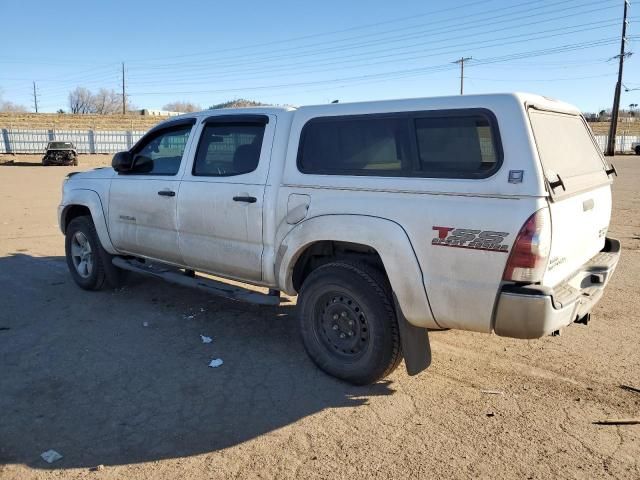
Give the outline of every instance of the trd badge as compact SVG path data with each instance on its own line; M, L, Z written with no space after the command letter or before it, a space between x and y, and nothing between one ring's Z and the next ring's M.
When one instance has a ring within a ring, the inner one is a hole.
M438 232L437 237L432 239L432 245L490 251L503 252L508 253L508 245L502 243L509 234L505 232L487 231L438 226L433 226L432 229Z

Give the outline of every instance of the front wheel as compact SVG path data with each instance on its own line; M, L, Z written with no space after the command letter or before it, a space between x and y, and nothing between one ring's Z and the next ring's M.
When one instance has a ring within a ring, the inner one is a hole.
M640 145L635 147L635 151L636 155L640 155Z
M301 288L299 302L302 340L309 355L318 367L329 374L357 385L370 384L386 376L397 367L402 357L398 326L388 284L385 277L373 267L365 264L345 262L334 262L316 268L305 280Z
M106 286L117 287L124 281L124 271L114 266L111 262L112 256L105 251L101 244L91 217L81 216L73 219L69 224L66 230L65 245L66 261L71 274L77 285L86 290L100 290Z

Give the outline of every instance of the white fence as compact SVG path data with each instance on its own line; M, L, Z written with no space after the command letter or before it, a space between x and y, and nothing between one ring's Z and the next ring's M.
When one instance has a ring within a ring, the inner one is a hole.
M100 153L112 153L130 149L145 132L139 131L56 130L34 130L0 129L0 153L43 153L49 141L70 141L74 143L79 153L87 154ZM632 142L640 142L640 136L618 135L616 139L616 151L625 152L632 152ZM606 148L607 135L596 135L595 137L602 151Z
M616 152L629 152L633 151L632 144L636 142L640 142L640 136L630 135L624 135L616 135L616 145L615 143ZM595 135L596 140L601 150L604 152L607 143L608 135Z
M43 153L49 141L68 141L73 142L79 153L89 154L98 153L112 153L130 149L145 132L141 131L107 131L85 130L34 130L0 129L0 153Z

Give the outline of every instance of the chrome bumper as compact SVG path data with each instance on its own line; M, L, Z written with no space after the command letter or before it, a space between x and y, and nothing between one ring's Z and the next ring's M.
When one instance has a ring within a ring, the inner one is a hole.
M620 241L608 237L605 242L605 247L566 282L553 288L536 285L517 286L513 285L504 286L499 297L494 319L494 332L501 336L524 339L538 338L549 334L587 315L603 295L604 289L616 267L620 256ZM576 285L576 278L581 288L575 288L570 285Z

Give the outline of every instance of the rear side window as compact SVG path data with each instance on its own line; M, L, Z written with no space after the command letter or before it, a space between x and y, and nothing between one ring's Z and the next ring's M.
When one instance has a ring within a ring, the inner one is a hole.
M199 143L193 169L193 176L230 176L244 174L254 171L258 165L265 128L264 124L244 123L231 123L227 124L213 123L205 126Z
M558 186L549 189L554 196L573 193L607 182L609 178L605 172L605 164L599 150L582 118L578 115L574 115L529 109L529 115L538 152L547 181L551 184L561 181L564 187Z
M406 120L393 118L370 118L372 119L320 121L310 123L305 129L301 160L303 171L311 173L345 174L354 173L375 175L384 172L399 172L410 167L410 157L406 131Z
M480 116L462 116L458 117L430 118L416 118L415 126L418 148L420 171L441 176L471 176L492 171L498 162L494 146L490 124L487 118Z
M484 178L494 173L501 163L501 152L497 127L494 117L487 111L467 110L381 114L337 117L324 117L310 120L303 129L298 154L298 167L302 173L337 175L397 176L467 178Z

